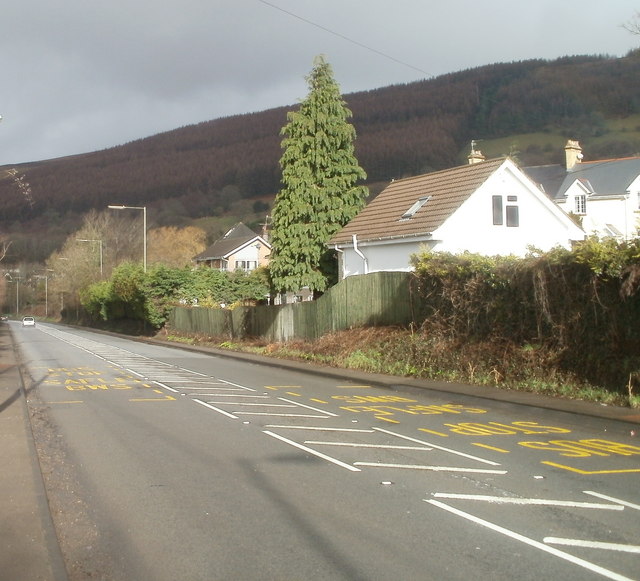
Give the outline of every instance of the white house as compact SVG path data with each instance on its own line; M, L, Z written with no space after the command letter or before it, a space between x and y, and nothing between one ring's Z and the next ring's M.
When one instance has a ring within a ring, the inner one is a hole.
M581 218L583 228L587 234L595 234L601 237L614 237L620 240L629 240L639 236L640 200L640 157L591 161L583 161L582 149L577 141L569 140L565 147L566 165L552 165L531 167L523 169L556 203L560 208Z
M249 271L268 264L271 247L269 243L242 223L238 223L222 237L204 251L193 258L197 266L203 266L224 271L244 270Z
M483 160L480 152L473 151L468 165L414 177L393 181L351 221L329 241L329 246L338 250L341 277L379 271L412 271L410 257L422 249L460 253L466 251L487 255L525 255L531 245L544 251L556 246L570 248L573 241L584 239L584 232L510 159Z

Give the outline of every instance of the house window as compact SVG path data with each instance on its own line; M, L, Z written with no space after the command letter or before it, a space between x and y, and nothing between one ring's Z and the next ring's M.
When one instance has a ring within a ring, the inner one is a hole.
M235 263L235 269L238 270L250 271L256 269L257 267L257 261L236 260Z
M503 225L503 207L502 196L498 195L494 195L492 198L493 220L493 225Z
M519 210L518 206L506 205L506 227L519 227Z
M429 200L431 196L423 196L416 201L399 219L404 220L412 218L419 209Z
M586 194L580 194L576 195L574 199L575 207L574 206L575 213L581 215L586 214Z

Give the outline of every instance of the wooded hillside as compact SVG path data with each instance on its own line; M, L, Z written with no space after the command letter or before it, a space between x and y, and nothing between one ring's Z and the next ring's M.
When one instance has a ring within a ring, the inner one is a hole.
M345 95L357 132L356 153L374 193L392 179L464 164L471 139L486 141L532 133L549 133L549 143L520 146L519 159L524 164L558 163L563 157L561 137L581 140L588 158L631 155L640 151L640 127L637 122L608 137L609 120L624 120L640 114L640 50L635 51L617 60L598 56L565 58L490 65L409 84ZM8 261L40 261L50 254L79 223L79 217L93 208L101 210L109 204L144 205L149 208L150 226L184 224L199 217L224 215L238 198L253 201L257 208L265 211L279 187L280 130L285 123L288 106L262 112L202 122L102 151L41 162L23 164L15 168L29 186L29 196L7 172L8 166L0 169L0 231L14 241Z

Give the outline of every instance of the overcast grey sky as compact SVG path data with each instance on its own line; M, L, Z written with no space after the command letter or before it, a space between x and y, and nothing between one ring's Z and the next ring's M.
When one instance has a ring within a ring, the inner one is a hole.
M22 0L5 4L1 11L0 62L2 77L0 100L0 165L46 159L107 148L178 127L227 116L295 104L307 94L306 78L316 54L324 54L331 64L343 94L418 80L491 63L582 54L621 56L640 45L640 38L622 28L640 9L640 0L446 0L103 0Z

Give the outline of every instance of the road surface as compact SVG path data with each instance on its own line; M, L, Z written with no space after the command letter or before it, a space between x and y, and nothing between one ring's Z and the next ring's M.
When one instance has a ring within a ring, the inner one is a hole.
M640 443L632 424L429 390L380 388L373 383L259 364L48 324L26 329L11 323L21 357L35 437L57 533L72 581L83 579L136 580L446 580L640 579Z

